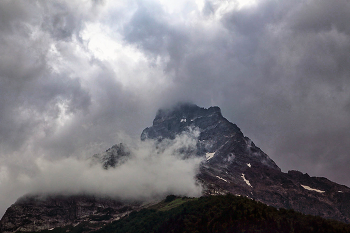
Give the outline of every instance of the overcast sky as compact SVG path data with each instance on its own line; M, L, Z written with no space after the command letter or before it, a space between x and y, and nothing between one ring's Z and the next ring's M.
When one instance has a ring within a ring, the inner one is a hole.
M14 188L10 198L2 196L0 202L7 203L16 199L24 190L16 192L16 182L35 176L38 171L38 159L60 161L64 158L80 157L100 152L123 140L122 134L132 138L138 138L144 128L150 126L158 108L172 105L180 101L188 101L203 107L219 106L227 119L234 123L280 166L284 172L295 169L313 176L323 176L342 184L350 185L350 2L346 0L202 0L53 0L19 1L3 0L0 4L0 190ZM5 210L4 203L0 208L0 216Z

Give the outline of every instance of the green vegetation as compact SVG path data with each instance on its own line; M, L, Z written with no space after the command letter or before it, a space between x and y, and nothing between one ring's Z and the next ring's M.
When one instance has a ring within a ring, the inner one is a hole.
M291 210L282 209L278 210L277 209L244 197L237 197L231 195L219 196L202 197L198 199L177 198L165 205L166 206L159 205L158 209L152 208L144 209L138 212L133 212L128 216L105 227L95 233L122 233L126 232L130 233L135 232L159 233L172 232L172 233L183 232L200 233L229 232L252 232L256 233L261 232L291 233L306 232L350 232L350 225L330 220L326 220L319 217L304 215Z
M319 217L301 214L292 210L278 209L244 197L239 197L232 195L216 196L201 197L197 199L173 197L169 197L164 201L148 208L143 209L138 212L134 211L120 220L113 222L94 232L97 233L188 233L247 233L295 233L308 232L313 233L346 232L350 232L350 225L336 221L323 219ZM81 224L71 230L76 233L82 232L84 227ZM49 232L61 233L68 228L60 228Z
M164 201L165 202L167 202L165 203L171 202L177 198L175 195L168 195Z
M178 198L173 201L169 203L163 207L158 210L160 211L168 211L176 207L177 207L186 202L190 200L189 199L179 198Z
M171 196L167 196L167 198L163 201L157 204L150 207L148 208L151 209L155 209L159 211L167 211L179 206L184 203L192 200L196 200L193 198L182 197L177 197L173 195L169 195Z

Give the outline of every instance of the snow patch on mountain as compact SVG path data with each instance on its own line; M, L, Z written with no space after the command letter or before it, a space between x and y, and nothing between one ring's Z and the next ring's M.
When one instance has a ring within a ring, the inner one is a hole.
M311 188L311 187L304 185L300 185L305 189L311 191L319 192L320 193L324 193L325 191L320 190Z
M248 181L245 177L245 174L242 173L242 176L241 176L245 182L248 186L252 187L252 186L249 181L249 179Z
M222 180L226 182L229 182L227 180L222 178L223 177L216 176L217 178Z
M208 161L214 157L215 153L215 152L211 153L206 153L206 160Z
M250 169L251 168L251 164L249 163L247 163L247 165Z

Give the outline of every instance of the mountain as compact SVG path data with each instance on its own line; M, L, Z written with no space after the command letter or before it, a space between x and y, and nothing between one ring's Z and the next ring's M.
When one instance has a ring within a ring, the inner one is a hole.
M229 193L246 196L278 208L293 209L300 212L350 223L350 189L344 185L340 185L322 177L311 177L298 171L289 171L285 173L259 148L247 137L245 137L239 128L222 116L220 107L201 108L192 104L181 104L172 109L159 110L151 127L145 129L141 135L141 140L150 139L163 140L167 138L172 139L178 134L191 128L197 128L200 132L198 139L196 156L206 157L206 161L201 165L200 172L197 177L205 187L205 194L220 194Z
M198 182L204 187L203 195L212 195L229 193L239 196L245 196L277 208L293 209L302 213L320 216L326 218L338 220L350 224L350 188L321 177L311 177L298 171L282 172L272 159L253 143L248 137L244 136L239 127L223 117L219 107L202 108L192 104L180 104L170 109L162 109L158 111L151 127L144 129L141 135L141 141L154 140L160 143L165 140L176 140L177 136L184 133L191 133L195 132L196 140L195 148L190 150L179 148L184 155L184 159L192 156L203 158L197 178ZM53 228L59 226L72 225L84 222L92 222L97 228L119 218L132 210L140 210L142 203L123 203L106 198L97 198L90 196L63 197L59 196L41 197L30 196L19 200L8 209L0 222L0 232L30 231ZM101 154L94 155L91 160L95 163L99 163L106 169L116 169L130 157L131 152L125 144L117 144ZM62 209L69 213L68 217L62 214Z
M106 169L113 168L117 167L125 162L130 156L131 152L129 148L125 145L121 143L113 146L102 153L93 155L91 159L93 164L99 163L102 164L103 168Z
M52 229L64 226L75 226L80 223L85 222L89 222L89 229L97 229L111 222L119 219L134 210L138 210L142 208L142 203L134 201L117 200L107 197L96 197L88 194L68 196L59 194L55 195L29 194L20 198L12 205L6 211L0 222L0 233L7 233L20 231L24 232L39 231L47 229ZM101 153L93 155L90 159L91 164L99 164L105 169L113 169L124 163L129 157L131 152L128 147L121 143L115 145Z
M302 233L306 232L313 233L346 233L350 232L350 224L346 224L338 221L325 219L317 216L307 215L302 214L293 210L287 210L282 208L278 209L245 197L229 194L227 195L213 195L197 198L179 197L172 195L167 196L164 200L156 204L144 208L138 211L134 211L118 220L94 229L89 222L81 222L74 226L66 226L40 231L40 233L63 233L67 232L76 233L86 232L97 233L166 233L170 232L177 233L191 232L212 233L236 233L241 232L260 233L264 232L289 233ZM35 231L27 233L37 233Z

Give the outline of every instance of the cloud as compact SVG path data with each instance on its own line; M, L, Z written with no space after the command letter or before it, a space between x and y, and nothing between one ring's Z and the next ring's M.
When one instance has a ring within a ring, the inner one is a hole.
M31 161L27 165L27 171L21 169L21 172L11 171L17 167L10 167L2 166L0 170L0 184L2 188L0 192L1 201L3 210L24 194L61 194L65 195L82 194L90 194L105 197L110 197L125 200L135 200L139 201L150 200L157 198L162 198L170 194L192 196L200 196L203 188L197 183L195 177L199 170L199 166L203 159L195 156L186 157L178 151L189 150L195 150L199 134L196 130L192 130L177 136L174 140L165 140L161 143L151 140L142 141L138 139L134 141L129 141L132 146L130 157L123 163L115 168L103 169L102 164L88 158L80 159L73 157L53 160L43 157L38 157Z
M344 163L349 165L348 144L349 114L348 110L349 102L349 61L348 56L350 40L348 29L345 24L349 15L345 13L350 6L346 0L331 4L326 1L285 1L281 2L271 1L260 1L252 7L238 9L233 6L225 6L217 1L206 1L211 7L209 12L192 11L184 18L189 21L174 20L173 14L165 12L158 14L150 9L145 10L143 5L138 8L143 14L135 14L134 18L143 17L144 20L130 20L126 27L142 29L142 35L126 36L125 40L135 44L147 52L161 56L168 55L167 74L173 77L174 86L165 97L169 102L186 99L204 106L217 105L221 106L226 117L240 126L246 134L250 137L280 165L284 171L291 169L299 169L312 175L325 176L338 182L348 184ZM154 43L160 45L154 48L148 43ZM179 46L175 53L170 49Z
M24 171L33 170L29 165L42 156L50 160L71 159L86 154L94 154L116 143L120 131L137 138L144 128L150 125L158 108L173 105L179 101L189 101L204 107L215 105L221 106L223 115L238 126L285 171L295 169L314 175L327 177L334 181L348 185L350 159L349 154L350 81L349 56L350 46L349 19L350 3L345 0L331 2L324 0L277 1L269 0L254 1L247 5L242 5L243 1L202 0L194 1L181 0L175 4L164 0L106 1L1 1L0 6L0 163L15 177Z

